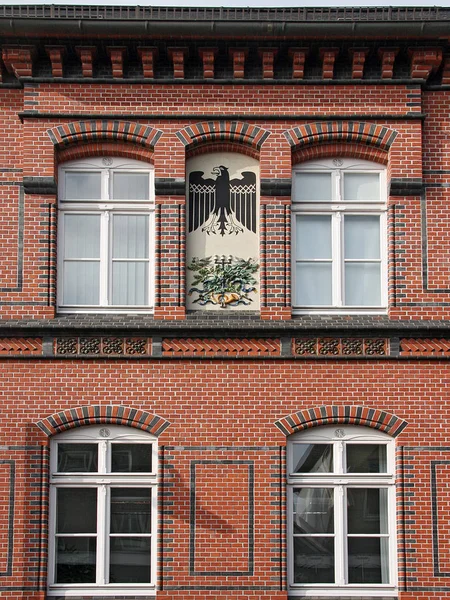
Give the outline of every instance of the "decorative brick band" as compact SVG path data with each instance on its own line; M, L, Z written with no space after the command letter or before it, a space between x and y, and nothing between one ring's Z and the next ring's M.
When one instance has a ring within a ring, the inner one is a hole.
M450 339L400 339L400 355L417 356L450 356Z
M0 355L13 355L17 356L26 355L42 355L43 350L42 339L40 338L0 338Z
M325 121L305 124L284 132L284 134L292 148L296 150L315 144L338 142L351 142L361 144L370 145L385 150L389 150L397 135L397 131L377 124L365 122L343 121Z
M131 356L147 356L151 354L151 338L146 338L104 337L61 337L54 340L54 354L59 355L76 355Z
M171 423L160 416L138 409L119 405L108 405L106 406L96 405L90 406L83 406L65 410L49 416L35 423L46 435L51 436L69 429L83 426L99 424L111 424L128 426L143 430L158 437Z
M209 143L217 141L229 141L241 144L246 144L258 150L271 133L259 127L244 122L232 121L212 121L194 124L185 128L177 132L176 135L187 148L202 143Z
M228 356L281 356L281 342L277 339L245 339L229 338L225 339L203 338L189 338L183 339L165 338L162 342L162 356L213 356L217 355Z
M364 406L358 406L346 405L340 406L334 405L332 406L324 406L305 409L287 416L275 422L276 427L286 435L290 435L299 431L320 426L334 424L347 424L364 426L380 430L394 437L398 436L408 423L404 420L389 412Z
M295 338L293 352L295 355L304 357L313 356L384 356L388 355L388 340L384 338L319 338L303 337L305 338Z
M64 148L71 144L91 142L100 140L119 141L137 144L148 148L153 149L163 132L149 126L127 121L105 120L93 120L91 121L81 121L63 124L47 130L47 132L54 145L59 148Z

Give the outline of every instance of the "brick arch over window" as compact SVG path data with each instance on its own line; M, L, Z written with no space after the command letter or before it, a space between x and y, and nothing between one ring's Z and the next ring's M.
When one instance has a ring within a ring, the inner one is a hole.
M50 436L74 428L88 425L109 424L128 426L143 430L158 437L171 423L160 416L138 409L119 405L91 405L89 406L82 406L58 412L39 421L35 424L47 435Z
M290 435L299 431L325 425L336 424L359 425L377 429L390 435L395 437L401 433L408 423L404 420L389 412L364 406L357 406L347 405L339 406L336 405L332 406L324 406L305 409L282 418L274 423L285 435Z
M249 146L258 153L262 145L271 133L259 127L248 123L235 121L212 121L208 122L199 123L187 127L175 133L187 150L191 150L200 144L213 144L219 142L226 142L241 145Z
M284 134L292 148L293 152L301 151L314 145L322 144L349 143L366 145L382 151L388 151L397 136L398 131L373 123L349 121L325 121L305 124L284 132Z
M142 146L147 149L153 150L163 131L161 131L149 126L128 121L108 120L94 120L90 121L81 121L63 124L47 130L48 135L57 149L61 150L73 144L80 144L96 142L123 142L136 144Z

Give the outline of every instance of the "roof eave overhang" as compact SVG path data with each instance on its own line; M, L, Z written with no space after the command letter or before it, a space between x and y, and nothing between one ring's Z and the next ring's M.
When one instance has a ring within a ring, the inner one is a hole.
M72 35L81 36L135 37L144 36L152 38L178 37L233 38L249 37L258 38L312 38L316 37L327 38L381 38L390 40L410 38L423 39L450 38L450 21L435 21L419 22L415 21L393 22L313 22L263 21L177 20L133 20L129 21L112 19L99 20L85 19L59 19L2 18L0 22L0 35L17 37L24 36L31 37Z

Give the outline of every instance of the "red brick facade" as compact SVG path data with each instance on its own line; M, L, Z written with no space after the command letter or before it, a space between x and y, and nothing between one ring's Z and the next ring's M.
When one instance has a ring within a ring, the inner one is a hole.
M1 421L0 432L0 597L4 600L46 600L47 596L49 441L60 432L95 424L113 424L148 432L158 439L158 546L156 586L147 596L124 593L104 596L124 600L156 597L160 600L284 600L295 596L287 580L286 447L291 434L328 425L359 425L363 431L380 430L395 439L396 458L398 585L390 596L404 600L436 600L450 597L449 530L450 423L448 386L450 382L450 197L449 49L450 9L422 9L388 16L383 9L330 10L325 16L317 9L225 11L206 9L199 17L190 8L156 14L152 9L101 9L93 13L25 11L19 7L0 7L1 58L0 197L1 202L0 319ZM153 314L58 314L57 301L57 167L73 159L109 156L137 159L155 166L155 304ZM384 314L293 314L291 299L291 184L293 167L307 160L338 157L366 159L386 166L388 183L387 230L388 305ZM185 311L186 159L216 151L238 152L260 161L260 307L251 313ZM345 27L357 20L355 31Z

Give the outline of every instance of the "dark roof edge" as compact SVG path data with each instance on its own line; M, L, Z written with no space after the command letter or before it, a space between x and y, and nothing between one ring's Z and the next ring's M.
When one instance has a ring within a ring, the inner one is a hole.
M204 8L84 6L46 5L1 5L0 10L0 34L17 36L24 35L35 37L41 35L91 35L125 36L144 35L154 37L191 35L221 37L305 37L317 35L335 37L358 37L378 35L384 38L403 37L426 38L450 35L450 8L425 7L289 8Z

